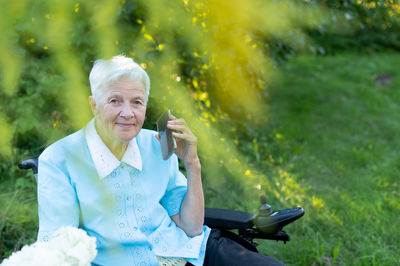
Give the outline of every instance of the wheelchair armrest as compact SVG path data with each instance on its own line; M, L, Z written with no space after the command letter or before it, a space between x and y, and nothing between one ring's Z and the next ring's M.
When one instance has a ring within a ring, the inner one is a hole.
M281 230L285 226L289 224L302 217L305 212L303 208L299 207L294 208L286 209L275 211L271 214L266 216L264 215L259 215L255 218L254 223L256 228L260 231L268 234L272 234Z
M33 173L36 175L38 172L38 157L34 158L27 159L18 164L18 167L21 169L25 170L32 169Z
M229 230L230 229L242 229L251 228L253 225L253 221L255 217L254 214L242 211L232 210L213 208L205 208L205 225L206 225L212 228L225 229Z

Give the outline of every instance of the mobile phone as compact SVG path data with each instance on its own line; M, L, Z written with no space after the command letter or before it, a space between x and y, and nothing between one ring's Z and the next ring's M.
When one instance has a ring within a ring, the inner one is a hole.
M157 123L157 130L159 134L160 138L160 142L162 153L163 159L166 160L173 154L176 148L176 142L172 135L172 130L171 130L167 128L167 123L169 119L170 114L171 114L170 110L167 110L158 118Z

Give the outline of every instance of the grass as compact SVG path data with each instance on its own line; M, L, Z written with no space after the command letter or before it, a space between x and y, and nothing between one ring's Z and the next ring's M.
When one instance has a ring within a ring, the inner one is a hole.
M287 228L293 239L286 245L263 240L260 249L264 252L280 259L289 265L391 265L400 264L400 233L394 224L399 224L400 202L399 176L400 172L400 71L397 65L400 60L399 53L369 55L345 54L329 57L298 57L287 63L273 83L271 95L269 121L259 138L262 162L258 167L268 169L272 181L279 184L274 186L279 189L277 196L267 192L272 203L282 207L289 207L293 203L304 206L307 213L303 218ZM385 86L381 86L374 81L380 74L389 74L392 80ZM290 199L291 194L297 195L298 202L282 200L282 195Z
M9 166L6 179L2 170L0 189L0 261L9 256L13 252L21 249L24 245L33 243L36 239L38 224L36 190L36 185L33 176L30 172L15 171L16 165L6 163L1 167Z
M399 176L400 172L400 88L399 53L370 55L343 54L332 57L314 57L306 56L294 58L283 66L282 70L272 83L267 124L250 137L241 139L241 149L269 179L260 181L271 205L277 209L301 205L307 211L303 218L285 228L292 240L286 244L263 240L259 241L261 252L279 259L289 265L400 265L400 234L395 225L399 224L400 202ZM10 171L4 166L1 173L9 172L8 182L0 184L1 223L0 252L2 258L22 245L35 241L37 226L34 179L29 179L29 173ZM388 86L380 86L374 81L378 75L388 73L392 78ZM254 150L255 142L259 146ZM230 191L234 197L236 191Z

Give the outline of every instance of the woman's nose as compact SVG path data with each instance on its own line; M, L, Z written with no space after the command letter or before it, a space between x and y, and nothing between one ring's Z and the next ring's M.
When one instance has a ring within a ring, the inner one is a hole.
M122 107L122 109L120 113L120 116L128 119L134 117L134 113L132 109L129 105L130 104L124 104Z

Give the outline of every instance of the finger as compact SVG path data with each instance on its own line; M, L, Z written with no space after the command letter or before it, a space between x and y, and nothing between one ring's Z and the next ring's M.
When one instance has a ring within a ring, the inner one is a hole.
M197 139L194 135L190 135L183 133L172 132L172 136L178 139L184 140L186 141L190 144L195 144L197 143Z
M187 134L184 133L172 132L172 136L177 139L182 140L184 140L190 142L188 137Z
M186 121L184 119L180 118L178 118L180 119L176 118L173 120L169 120L168 123L173 124L181 124L186 125Z
M157 133L155 136L158 141L160 141L160 135Z
M171 113L169 116L169 119L174 120L178 118L173 115Z
M177 131L179 131L176 133L183 133L194 138L196 138L196 137L189 128L185 125L167 125L167 126L170 130Z
M174 124L168 124L167 127L168 129L180 131L184 132L189 133L190 130L184 125Z

